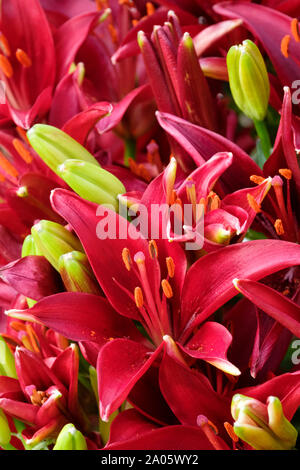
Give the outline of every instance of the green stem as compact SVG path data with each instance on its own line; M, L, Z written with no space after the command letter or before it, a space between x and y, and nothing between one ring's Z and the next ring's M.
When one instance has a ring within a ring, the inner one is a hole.
M266 159L270 156L272 146L271 143L267 127L264 121L253 120L258 136L260 140L261 148Z
M136 154L136 143L135 139L131 138L129 138L124 140L125 147L124 156L124 165L128 167L129 165L129 158L131 158L135 160Z

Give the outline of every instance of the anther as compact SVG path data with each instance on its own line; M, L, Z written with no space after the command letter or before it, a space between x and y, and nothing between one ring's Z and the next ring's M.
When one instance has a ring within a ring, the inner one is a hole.
M175 273L175 265L174 261L172 257L167 257L166 260L166 264L168 272L168 274L170 278L173 278Z
M142 308L144 303L143 294L142 289L138 286L137 286L134 291L134 295L135 301L137 308Z
M16 57L22 66L26 68L31 67L32 63L31 59L25 51L21 49L17 49L16 52Z
M132 261L129 249L125 247L122 251L122 259L127 270L130 271L132 265Z
M165 279L163 279L161 283L162 288L163 292L168 299L173 297L173 291L171 286L169 282Z
M276 233L280 236L284 234L285 233L284 230L283 226L282 221L281 219L276 219L275 224L274 222L274 227L276 231Z
M149 253L151 258L153 259L157 258L158 254L158 250L157 245L155 241L156 240L150 240L148 245L149 249Z
M237 435L235 434L233 426L229 423L228 422L224 422L224 426L229 436L232 440L234 442L238 442L239 439Z
M15 178L18 176L18 172L16 168L6 159L4 155L0 152L0 165L1 167L6 173Z
M288 58L289 56L289 50L288 52L290 40L291 39L290 35L285 35L282 39L280 49L281 47L281 52L285 58Z
M261 207L260 206L255 199L249 192L247 195L247 199L250 206L256 213L259 213L261 211Z
M24 161L28 164L29 164L32 162L33 158L30 152L26 149L24 145L20 139L15 138L12 143L15 149Z
M21 127L20 126L16 126L17 134L18 132L19 137L23 140L29 145L30 145L29 141L27 137L26 131Z
M0 46L3 52L6 56L10 56L11 55L11 51L10 48L9 43L5 35L1 32L0 33Z
M292 171L289 169L279 169L279 171L280 175L287 179L287 180L291 180L292 178Z
M154 12L155 14L155 9L154 5L150 2L147 2L146 5L147 16L149 16L153 14Z
M298 22L297 18L293 18L291 22L291 31L293 36L297 43L298 42L300 41L300 38L298 26Z
M13 75L13 69L11 64L8 58L2 54L0 54L0 68L3 72L7 78L11 78Z
M260 184L264 181L264 178L260 176L255 175L251 175L253 176L250 176L250 180L254 183L259 185Z

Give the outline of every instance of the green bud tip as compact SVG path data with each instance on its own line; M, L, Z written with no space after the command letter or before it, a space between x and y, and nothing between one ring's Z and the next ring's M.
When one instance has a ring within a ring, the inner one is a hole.
M58 436L53 450L87 450L87 446L86 441L82 433L78 430L75 427L71 422L63 427Z

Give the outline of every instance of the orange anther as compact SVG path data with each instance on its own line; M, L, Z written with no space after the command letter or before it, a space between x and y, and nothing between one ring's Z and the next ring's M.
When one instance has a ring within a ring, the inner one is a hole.
M158 254L158 250L157 245L155 241L156 240L150 240L149 243L149 252L150 256L152 259L157 258Z
M28 164L29 164L32 162L33 158L30 152L26 148L20 139L15 138L14 140L13 138L13 145L15 149L24 161Z
M291 22L291 31L294 38L298 43L300 40L299 30L298 26L298 22L297 18L293 18Z
M146 5L147 16L148 16L152 15L155 11L155 7L154 6L151 2L147 2Z
M15 178L18 176L18 172L16 168L6 159L4 155L0 152L0 165L3 170L8 174L14 178Z
M254 175L253 174L250 178L250 180L256 184L261 184L264 180L264 178L260 176Z
M174 277L175 271L175 265L174 261L172 257L167 257L166 259L166 263L169 277L172 278Z
M276 219L275 224L274 222L274 227L276 231L276 233L280 236L284 234L284 230L283 226L282 221L281 219Z
M282 38L281 43L281 53L282 53L284 57L288 58L289 56L289 51L288 51L290 40L291 39L290 35L286 35Z
M17 59L21 64L23 66L26 68L31 67L32 63L31 59L25 51L21 49L17 49L16 52L16 57Z
M8 58L2 54L0 54L0 68L3 72L7 78L11 78L13 75L13 69L11 64Z
M165 279L163 279L161 283L162 288L163 292L168 299L172 297L173 297L173 291L171 286L169 282Z
M292 177L292 171L289 169L279 169L279 171L280 175L287 179L288 180L290 180Z
M229 423L228 422L224 422L224 426L227 432L230 437L234 442L238 442L239 439L237 435L235 434L233 426Z
M29 141L27 137L26 131L21 127L20 126L16 126L17 134L18 132L19 137L25 141L28 145L30 145Z
M124 263L127 270L130 271L132 263L132 261L129 249L125 247L122 251L122 259Z
M134 295L135 301L137 308L142 308L144 303L143 294L142 289L138 286L137 286L134 291Z

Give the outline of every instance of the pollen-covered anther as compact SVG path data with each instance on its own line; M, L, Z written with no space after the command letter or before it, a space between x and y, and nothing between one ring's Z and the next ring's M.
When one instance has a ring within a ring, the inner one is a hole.
M247 199L250 207L257 213L259 213L261 210L260 204L258 204L254 197L249 193L247 195Z
M168 272L168 274L170 278L173 278L175 273L175 265L174 261L172 257L167 257L166 260L166 264Z
M153 2L147 2L146 5L147 16L148 16L152 15L155 11L155 8L153 4L151 3Z
M290 35L286 35L282 38L281 43L281 47L280 45L282 55L286 58L290 57L289 56L289 45L291 38L291 36Z
M285 233L284 230L283 226L282 221L281 219L276 219L275 224L274 222L274 227L276 231L276 233L280 236L284 234Z
M16 57L19 62L22 66L26 68L31 67L32 63L32 61L28 54L23 50L19 48L16 51Z
M297 43L298 42L300 41L299 29L298 24L298 20L297 18L293 18L291 22L291 31L293 36Z
M20 139L15 138L14 140L13 138L13 145L15 149L24 161L28 164L29 164L32 162L33 158L30 152L26 148L23 143Z
M289 169L279 169L279 174L285 178L285 179L290 180L292 179L292 171Z
M251 175L250 178L250 180L254 183L259 185L260 184L265 180L263 177L256 175Z
M150 240L148 245L149 249L149 253L151 258L153 259L157 258L158 254L158 250L157 245L155 241L156 240Z
M5 55L9 57L11 55L11 51L8 40L5 35L1 32L0 33L0 47Z
M130 271L132 265L132 261L129 249L126 246L122 251L122 259L127 270Z
M165 296L169 299L173 297L173 291L171 286L169 282L165 279L164 278L161 282L162 289Z
M137 308L141 308L143 307L144 301L142 289L138 286L137 286L134 291L134 297Z
M9 60L5 55L1 54L0 55L0 68L4 74L7 78L11 78L13 75L13 68Z
M35 389L34 389L30 398L32 404L34 405L41 406L47 400L48 396L46 392L42 391L38 391Z
M235 434L233 426L229 423L228 422L224 422L224 426L230 438L231 438L233 442L238 442L239 439L237 435Z

